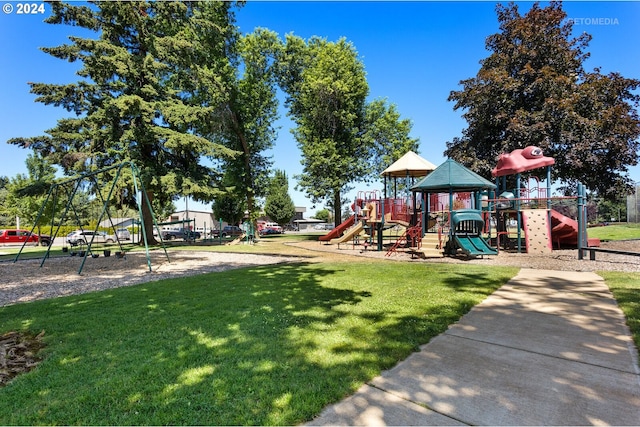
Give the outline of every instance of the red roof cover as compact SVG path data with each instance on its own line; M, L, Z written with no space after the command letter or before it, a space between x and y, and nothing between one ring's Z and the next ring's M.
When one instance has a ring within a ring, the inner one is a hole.
M510 153L505 153L500 155L496 167L492 171L492 176L496 177L499 176L511 175L555 164L555 159L551 157L545 157L541 148L534 146L529 146L523 149L518 149L514 150Z

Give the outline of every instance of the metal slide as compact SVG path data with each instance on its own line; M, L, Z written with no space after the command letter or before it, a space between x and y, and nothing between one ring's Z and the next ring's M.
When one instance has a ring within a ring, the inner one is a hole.
M336 244L343 243L351 239L362 232L364 227L363 223L362 222L358 222L357 224L346 231L341 237L334 239L330 240L331 245L332 244Z

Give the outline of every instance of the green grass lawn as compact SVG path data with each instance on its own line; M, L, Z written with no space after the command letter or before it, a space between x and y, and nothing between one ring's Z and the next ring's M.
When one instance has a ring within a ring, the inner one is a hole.
M0 389L0 425L39 425L48 424L77 425L293 425L311 419L327 405L355 391L361 384L410 355L517 273L515 268L489 268L485 266L387 262L327 262L265 266L148 283L130 287L0 308L0 334L13 329L45 334L44 361L34 370Z
M636 273L612 272L598 272L599 275L604 278L626 318L626 322L632 333L636 348L640 350L640 275Z
M330 261L259 267L149 283L131 287L0 308L0 334L12 330L45 333L44 361L34 370L0 389L0 425L64 424L69 425L185 425L294 425L313 418L327 405L349 395L363 383L408 356L513 276L518 269L467 265L385 262L369 258L354 262L340 262ZM626 317L636 345L640 349L640 275L633 273L601 272ZM266 238L256 245L178 246L169 250L201 250L295 254L301 251L286 242L314 239L318 236L288 234ZM640 227L626 224L589 228L589 236L609 240L640 238ZM33 248L28 255L42 254L42 248Z
M614 240L640 239L640 224L632 223L622 223L620 224L616 224L599 227L592 227L588 228L587 233L590 238L598 238L603 241Z

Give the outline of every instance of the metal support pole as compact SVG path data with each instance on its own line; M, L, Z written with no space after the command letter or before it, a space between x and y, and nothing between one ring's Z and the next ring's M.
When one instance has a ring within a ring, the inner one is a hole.
M521 216L521 204L520 200L521 194L520 188L521 182L521 176L518 172L516 175L516 195L515 206L516 210L517 230L517 253L521 253L522 244L521 243L521 223L522 225Z
M584 219L584 204L585 202L583 193L584 189L582 184L578 182L578 189L577 187L578 197L577 201L578 207L577 219L578 221L578 234L577 238L578 254L578 259L581 260L584 258L583 245Z

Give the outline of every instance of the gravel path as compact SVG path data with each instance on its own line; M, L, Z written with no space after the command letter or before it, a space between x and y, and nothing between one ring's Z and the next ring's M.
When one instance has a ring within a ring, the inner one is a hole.
M170 252L170 263L162 251L153 251L151 255L152 272L149 271L146 257L144 253L127 254L126 258L107 257L87 258L81 275L77 274L82 258L64 257L48 259L40 269L41 260L21 260L15 263L10 261L0 263L0 307L19 303L68 295L85 293L175 277L182 277L243 267L290 262L301 258L232 253L192 252Z
M81 275L77 274L82 258L66 257L48 259L40 269L40 260L21 260L16 263L10 261L0 262L0 307L24 302L90 292L131 285L173 277L182 277L243 267L301 261L301 255L334 261L358 257L376 258L382 261L406 261L427 263L451 263L495 265L575 271L613 271L640 272L640 257L597 253L597 261L577 260L577 250L562 250L543 255L517 254L502 251L499 255L468 260L457 258L418 259L403 252L387 257L385 252L363 251L357 245L354 249L349 245L328 245L317 242L308 241L289 244L296 248L297 256L279 256L250 254L184 251L171 251L169 263L163 251L152 251L151 256L152 272L148 268L145 253L128 254L124 259L101 256L95 259L88 258ZM601 247L606 248L640 252L640 240L604 242Z
M319 242L306 241L294 244L295 246L315 251L320 251L343 256L349 255L362 257L383 259L394 261L408 261L426 263L452 263L513 266L521 268L528 268L571 271L611 271L640 272L640 256L635 256L601 253L596 253L596 260L592 261L588 259L578 260L578 253L577 249L555 250L548 254L537 254L517 253L501 251L498 256L488 256L473 259L448 257L423 259L400 252L387 257L385 251L380 252L368 250L363 251L361 246L342 244L339 249L337 245L330 245ZM630 240L628 241L602 242L601 248L605 248L636 252L640 253L640 240Z

